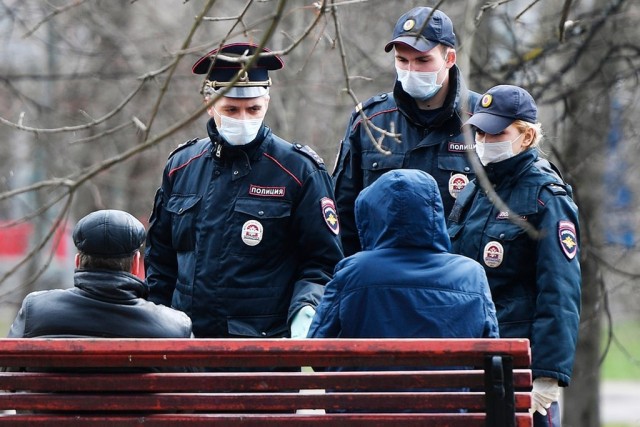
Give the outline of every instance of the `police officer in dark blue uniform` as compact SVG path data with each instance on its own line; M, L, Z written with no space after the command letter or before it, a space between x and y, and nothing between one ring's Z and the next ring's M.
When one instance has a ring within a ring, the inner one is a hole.
M234 43L210 52L195 63L193 73L206 75L203 90L210 118L207 124L208 137L187 142L171 153L163 175L162 184L156 195L146 247L147 280L151 290L150 299L184 311L192 318L195 337L305 337L317 305L337 263L343 256L331 179L321 159L307 146L289 143L275 135L262 121L268 108L270 79L268 71L283 68L282 60L268 50L246 43Z
M457 195L473 176L466 152L473 149L473 143L466 144L460 129L479 95L466 89L460 72L456 64L456 38L451 20L444 12L427 7L417 7L401 16L395 26L392 38L385 47L386 52L394 50L397 79L392 93L379 94L357 106L351 117L344 136L333 175L336 197L342 228L341 233L345 254L350 255L360 250L354 215L354 203L359 192L389 170L402 168L419 169L427 172L436 179L444 203L445 215L449 214Z
M537 121L537 108L530 94L517 86L501 85L493 88L483 95L473 117L465 123L476 128L476 149L492 188L488 194L474 179L460 194L450 215L448 229L454 251L480 262L485 268L496 309L501 337L530 339L532 349L533 397L532 409L535 427L560 425L558 404L559 386L568 386L572 372L580 317L581 272L580 267L578 209L572 200L570 187L555 173L548 169L549 162L540 162L538 145L542 135L541 126ZM505 206L495 205L499 197Z

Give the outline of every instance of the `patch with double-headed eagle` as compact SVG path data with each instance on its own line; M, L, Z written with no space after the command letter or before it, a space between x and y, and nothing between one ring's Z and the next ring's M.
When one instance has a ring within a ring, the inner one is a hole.
M562 220L558 224L558 232L559 242L563 252L568 259L570 260L574 259L577 253L578 246L575 226L572 221Z
M325 197L320 200L322 214L326 224L332 232L336 235L338 235L340 230L338 218L336 209L334 201L327 197Z

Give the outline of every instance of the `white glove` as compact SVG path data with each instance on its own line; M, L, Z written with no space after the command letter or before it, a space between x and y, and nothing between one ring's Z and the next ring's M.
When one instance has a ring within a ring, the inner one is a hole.
M291 338L306 338L312 321L315 314L315 309L308 305L300 309L295 315L291 323Z
M536 411L543 415L547 414L547 410L553 402L557 402L559 399L560 390L557 379L541 377L533 380L532 395L532 406L528 411L533 414Z

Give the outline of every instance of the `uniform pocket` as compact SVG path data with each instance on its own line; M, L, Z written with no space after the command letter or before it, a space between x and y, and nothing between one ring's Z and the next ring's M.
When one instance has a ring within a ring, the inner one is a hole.
M390 170L402 168L404 160L404 154L383 154L378 151L366 151L362 153L362 161L361 166L363 173L363 181L364 187L367 187L380 177L384 173Z
M186 195L172 194L166 206L166 210L171 213L172 221L172 246L177 251L191 251L195 249L195 236L196 232L195 227L199 204L202 196L196 195Z
M291 213L292 207L288 201L280 200L260 200L248 198L238 198L235 205L228 236L231 254L252 255L267 253L287 244L287 240L292 238L289 234Z

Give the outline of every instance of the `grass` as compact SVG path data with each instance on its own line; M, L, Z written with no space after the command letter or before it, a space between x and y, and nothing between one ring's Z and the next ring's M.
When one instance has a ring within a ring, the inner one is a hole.
M633 380L640 381L640 321L618 321L613 324L614 339L611 341L609 349L601 369L601 376L602 380ZM603 335L603 350L608 337ZM609 332L604 331L605 335Z

